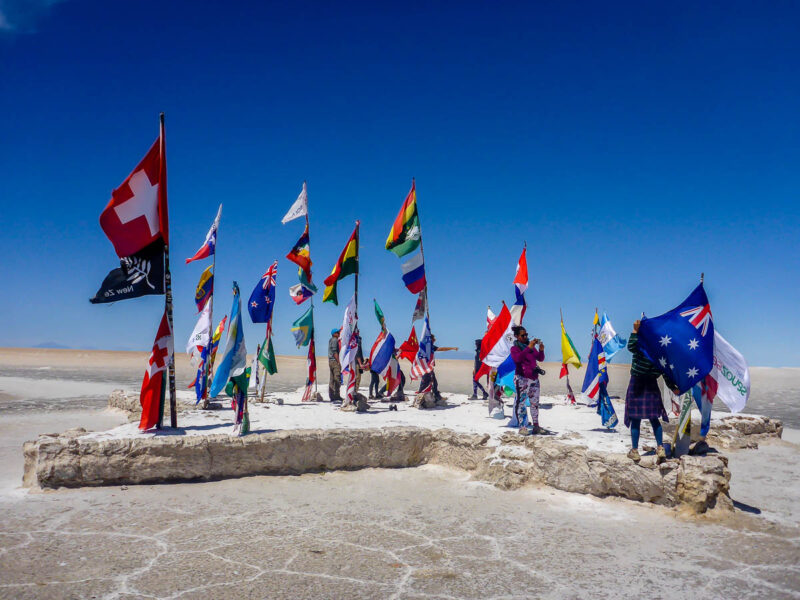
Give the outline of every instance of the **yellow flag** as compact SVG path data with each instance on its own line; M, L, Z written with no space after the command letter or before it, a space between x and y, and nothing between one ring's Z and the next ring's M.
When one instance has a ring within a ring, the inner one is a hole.
M573 365L577 368L581 368L581 359L572 341L566 332L564 327L563 320L561 322L561 330L562 334L561 338L562 360L562 364L569 364Z
M599 324L599 318L598 314L597 309L596 310L593 321L593 325L596 326Z

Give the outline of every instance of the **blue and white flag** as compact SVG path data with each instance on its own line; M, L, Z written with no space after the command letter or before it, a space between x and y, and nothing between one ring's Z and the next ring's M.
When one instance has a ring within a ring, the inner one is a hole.
M709 303L702 282L679 306L657 317L642 319L638 333L638 346L651 361L677 385L680 394L685 393L702 380L713 369L714 345L714 327Z
M275 300L277 263L277 259L262 276L251 294L248 304L248 310L253 323L269 323L272 317Z
M422 335L419 342L419 350L410 370L412 380L418 379L427 373L432 372L434 367L433 344L429 326L429 319L425 317Z
M614 329L605 311L600 320L599 338L605 352L606 360L610 362L614 355L621 350L626 347L627 340L618 335Z
M210 397L214 398L225 389L229 379L243 374L246 368L246 349L243 334L241 314L241 299L238 284L234 281L233 286L234 295L230 323L227 334L226 345L223 356L215 374L209 393Z

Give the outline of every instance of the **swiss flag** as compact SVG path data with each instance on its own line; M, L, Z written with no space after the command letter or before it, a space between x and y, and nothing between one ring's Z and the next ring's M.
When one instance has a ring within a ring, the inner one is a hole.
M166 168L164 130L162 122L161 134L141 161L119 187L113 191L111 199L100 216L100 225L112 244L119 257L129 257L161 237L168 245L168 219L166 185Z
M162 318L150 356L147 369L144 376L140 396L140 403L142 407L142 411L139 429L143 431L155 427L160 421L161 410L165 389L165 382L164 377L172 352L172 334L169 326L166 311Z

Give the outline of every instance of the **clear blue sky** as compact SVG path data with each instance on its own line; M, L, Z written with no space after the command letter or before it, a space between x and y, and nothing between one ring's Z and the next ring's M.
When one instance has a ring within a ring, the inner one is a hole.
M0 190L3 232L0 242L1 346L24 346L53 341L77 347L150 350L162 308L159 296L94 307L87 302L117 259L97 220L114 189L156 139L158 112L166 112L177 350L182 349L195 321L193 290L204 264L182 265L201 243L220 201L224 204L217 267L217 316L230 311L229 283L236 278L246 296L271 261L280 258L274 340L278 353L296 353L288 324L302 312L287 296L297 270L283 258L303 229L300 220L284 226L279 221L307 179L311 210L311 250L318 284L330 270L357 218L362 220L361 322L368 345L378 332L370 301L377 297L397 338L407 336L415 298L401 285L399 259L382 248L391 223L416 176L430 287L431 322L439 343L469 350L484 328L486 306L513 301L513 271L524 240L529 244L528 328L547 343L548 359L559 360L559 306L579 350L585 354L594 306L606 311L625 334L641 311L656 315L683 301L703 272L717 328L755 365L800 366L800 110L800 6L796 2L610 3L231 3L71 0L56 3L1 0L0 5ZM340 285L341 307L317 304L318 343L323 345L353 289L350 277ZM248 324L245 338L251 352L263 336L263 326Z

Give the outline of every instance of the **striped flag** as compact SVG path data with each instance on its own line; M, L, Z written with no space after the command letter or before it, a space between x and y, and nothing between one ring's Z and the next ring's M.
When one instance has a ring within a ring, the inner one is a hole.
M358 273L359 236L359 228L360 222L356 221L355 227L330 274L324 281L326 287L323 294L323 302L332 301L334 305L338 305L337 289L337 282L349 275Z
M422 335L419 345L419 349L410 371L411 379L414 380L421 378L424 374L434 371L435 361L433 351L433 346L428 319L425 318Z
M405 262L401 264L402 276L402 280L409 291L414 294L418 294L425 288L427 283L425 273L423 256L420 251Z
M516 272L514 280L515 292L515 301L510 310L515 325L521 325L526 311L527 305L524 297L524 293L528 287L528 273L526 255L526 247L524 247L516 268Z
M586 371L582 391L590 399L595 400L600 390L600 385L608 382L608 377L604 350L597 336L593 336L592 345L586 367Z
M186 264L196 260L206 258L215 254L217 236L217 232L221 216L222 205L220 204L217 214L211 227L206 236L204 243L192 257L185 259Z

